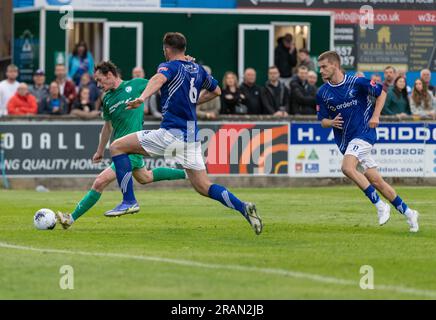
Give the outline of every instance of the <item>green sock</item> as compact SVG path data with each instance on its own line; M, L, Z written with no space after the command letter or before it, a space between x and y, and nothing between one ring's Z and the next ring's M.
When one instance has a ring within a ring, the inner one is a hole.
M184 179L186 178L185 171L183 170L170 168L160 167L152 170L153 176L153 182L165 180L175 180Z
M82 198L82 199L78 204L76 208L72 214L72 217L74 221L76 220L91 208L97 203L101 196L101 193L98 192L92 189Z

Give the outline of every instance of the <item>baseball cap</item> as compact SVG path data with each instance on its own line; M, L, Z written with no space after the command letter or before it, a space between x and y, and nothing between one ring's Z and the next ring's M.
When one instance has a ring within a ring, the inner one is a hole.
M45 75L45 73L43 69L37 69L34 74L35 75Z

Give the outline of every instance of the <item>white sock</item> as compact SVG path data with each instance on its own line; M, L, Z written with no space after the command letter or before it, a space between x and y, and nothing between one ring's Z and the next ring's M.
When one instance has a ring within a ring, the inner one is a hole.
M406 212L403 214L407 217L410 218L414 213L410 208L407 208Z
M377 210L381 211L382 210L385 208L386 203L381 200L378 201L378 202L374 204L376 206Z

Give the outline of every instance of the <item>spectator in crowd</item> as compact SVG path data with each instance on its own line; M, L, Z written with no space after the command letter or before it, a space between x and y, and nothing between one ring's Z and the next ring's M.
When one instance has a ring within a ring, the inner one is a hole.
M316 92L318 88L317 87L318 76L316 72L312 71L309 71L308 74L308 84L316 88Z
M28 85L24 82L19 84L16 94L9 99L8 103L8 107L7 105L9 115L34 115L37 113L38 109L37 99L33 95L29 93Z
M240 85L240 89L241 93L245 96L246 100L245 100L248 111L246 112L249 114L262 114L263 110L261 98L261 89L256 83L256 77L257 75L255 69L251 68L247 68L244 73L243 83Z
M387 66L384 70L384 85L387 87L392 87L396 78L397 78L397 73L395 68L391 66Z
M278 117L284 117L288 116L289 112L289 94L288 90L284 84L279 81L280 74L278 68L274 66L268 68L268 80L263 88L262 87L261 93L262 105L266 114L271 114Z
M220 97L216 97L207 102L199 105L197 105L196 109L197 113L197 117L200 119L216 119L220 113L221 105ZM212 71L210 67L205 65L203 67L208 74L211 75Z
M159 90L158 92L152 95L148 100L147 104L145 104L145 109L144 113L148 113L148 110L152 116L156 119L162 120L162 115L161 96Z
M373 73L371 76L370 80L376 83L382 83L381 76L379 73Z
M68 106L65 98L60 94L60 88L59 84L54 80L49 87L49 96L45 99L43 101L39 110L40 115L41 114L60 115L68 113Z
M422 118L427 118L436 119L436 100L428 89L427 85L424 81L420 79L416 79L414 85L410 99L410 106L412 114L419 116Z
M223 87L221 97L221 114L247 114L248 110L246 104L246 100L245 96L241 92L238 84L238 80L237 75L233 72L229 71L225 73L223 80Z
M141 78L141 79L145 78L145 72L143 68L138 66L134 68L133 67L132 74L132 79L137 78Z
M85 87L89 89L90 99L92 103L95 103L97 100L100 94L100 91L95 83L91 77L88 73L84 74L83 73L80 83L80 90Z
M81 78L83 74L88 73L92 76L94 68L94 60L91 53L88 50L87 45L84 41L80 41L75 47L72 54L69 59L69 72L68 74L70 79L72 79L76 86L79 86Z
M420 77L426 85L429 91L432 92L433 96L436 96L436 86L433 86L431 83L431 73L429 69L422 69L420 73Z
M274 56L274 62L279 72L280 76L280 81L289 87L290 81L292 77L292 69L296 66L297 62L297 55L295 46L293 42L293 38L291 34L286 34L285 36L279 37L277 41L278 45L275 49Z
M354 76L360 78L361 77L365 77L365 76L364 72L359 71L357 72L356 72Z
M95 118L100 116L100 112L95 108L95 104L91 98L91 90L85 86L80 89L78 97L73 104L73 108L71 114L79 117L84 119L88 119Z
M308 84L307 80L308 74L308 68L303 65L298 68L297 73L297 77L291 81L291 114L310 115L314 115L317 113L316 108L316 88Z
M298 67L301 66L306 66L309 71L315 71L315 65L313 61L310 57L309 51L306 48L302 48L298 50L298 59L299 61L297 67L297 73L298 71Z
M409 101L407 93L406 84L406 78L399 76L394 80L394 84L388 89L385 103L382 112L383 115L395 115L400 118L411 114L410 109Z
M11 64L7 66L6 75L6 79L0 82L0 117L8 114L7 105L11 97L15 95L19 85L19 82L16 80L18 76L18 69L15 65Z
M39 106L44 98L45 99L48 95L48 86L45 82L45 73L42 69L38 69L34 74L33 79L34 84L30 86L29 89L30 94L34 96L36 99Z
M408 97L412 92L412 88L408 85L407 84L407 75L406 71L402 70L400 70L397 72L397 76L399 76L403 77L406 81L406 86Z
M57 64L55 67L55 77L56 77L55 81L58 83L60 90L61 95L64 97L68 106L68 110L67 114L71 109L72 105L76 97L76 89L75 84L71 81L67 79L66 67L62 64Z

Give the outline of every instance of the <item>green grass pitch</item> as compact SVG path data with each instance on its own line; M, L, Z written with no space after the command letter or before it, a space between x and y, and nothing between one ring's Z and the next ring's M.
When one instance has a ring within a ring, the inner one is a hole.
M65 231L58 225L52 231L38 231L33 226L33 214L37 209L46 207L55 210L72 210L84 192L61 192L39 193L28 191L0 191L0 299L281 299L436 299L436 259L434 253L436 246L436 201L433 188L417 187L400 187L397 191L410 206L419 210L421 231L416 234L409 233L406 220L393 209L389 223L382 227L378 227L375 209L358 189L353 187L327 187L329 188L233 189L234 193L242 199L255 202L265 223L264 233L257 237L247 223L240 215L212 200L200 196L190 189L138 190L137 196L141 206L141 213L117 218L106 218L101 214L116 205L120 198L119 192L105 192L99 203L69 230ZM359 270L364 264L373 267L375 290L362 290L359 285L362 275ZM70 265L74 271L74 290L62 290L59 285L62 275L59 268Z

